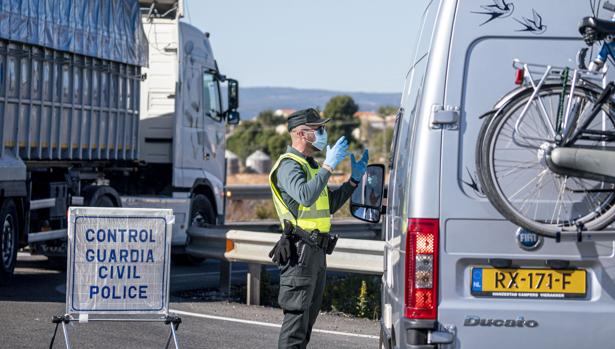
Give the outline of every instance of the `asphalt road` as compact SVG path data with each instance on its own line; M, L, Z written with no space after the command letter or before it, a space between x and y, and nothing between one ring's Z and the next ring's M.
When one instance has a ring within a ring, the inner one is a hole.
M199 288L215 287L218 281L217 262L213 261L196 267L172 266L171 281L171 298L170 309L180 315L182 320L178 333L180 348L275 348L282 317L281 310L270 308L218 301L197 301L172 295L178 291ZM48 348L55 326L51 322L51 316L65 313L65 271L50 268L45 257L34 257L20 254L14 280L10 286L0 287L0 311L4 324L0 326L0 348ZM86 324L74 323L69 326L70 339L73 348L164 348L171 327L162 323L113 323L91 322ZM373 321L321 314L316 323L309 348L375 348L378 344L378 323ZM233 284L245 281L245 266L236 264L233 268ZM53 348L65 348L60 328Z

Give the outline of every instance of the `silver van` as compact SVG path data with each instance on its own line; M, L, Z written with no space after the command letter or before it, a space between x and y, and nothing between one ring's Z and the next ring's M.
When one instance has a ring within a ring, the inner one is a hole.
M512 60L575 67L577 53L584 45L577 25L583 17L595 15L608 20L613 14L602 9L600 0L423 0L424 8L416 49L407 75L393 140L386 210L384 217L385 261L382 290L381 348L511 348L615 348L614 324L615 320L615 265L613 241L589 242L559 242L522 229L503 218L483 193L477 174L475 157L477 141L484 117L508 93L516 87ZM379 209L354 199L351 208L355 215L369 221L379 218Z

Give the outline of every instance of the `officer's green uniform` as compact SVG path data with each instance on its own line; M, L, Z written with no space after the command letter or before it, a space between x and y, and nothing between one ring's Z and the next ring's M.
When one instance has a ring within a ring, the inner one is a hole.
M269 177L274 202L280 221L287 219L308 232L318 229L323 234L328 234L331 226L331 214L338 210L351 195L355 188L348 181L335 191L328 190L327 183L331 172L321 168L312 158L307 158L298 151L289 146L286 153L282 155L274 165ZM298 264L287 263L281 267L280 278L280 291L278 301L285 314L278 343L278 348L305 348L309 341L312 328L320 310L326 277L326 259L324 249L304 247L305 255ZM297 250L301 251L303 243L299 242Z

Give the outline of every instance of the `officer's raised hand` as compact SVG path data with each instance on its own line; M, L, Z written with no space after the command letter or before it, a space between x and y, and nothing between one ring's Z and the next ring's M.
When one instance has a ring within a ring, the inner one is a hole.
M326 153L325 160L323 164L325 168L326 168L332 172L339 163L344 160L345 157L348 156L348 142L344 135L337 140L333 147L327 145L326 149Z
M351 154L351 178L355 183L359 183L366 171L369 157L368 153L368 149L365 149L360 160L357 161L354 155L355 154Z

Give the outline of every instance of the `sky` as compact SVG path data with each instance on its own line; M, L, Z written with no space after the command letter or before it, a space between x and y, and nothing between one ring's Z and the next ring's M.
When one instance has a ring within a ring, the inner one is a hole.
M401 92L418 30L422 9L417 4L424 1L408 0L184 0L186 7L184 20L210 34L210 39L218 65L223 74L238 79L241 86L251 87L260 86L311 88L355 92Z

